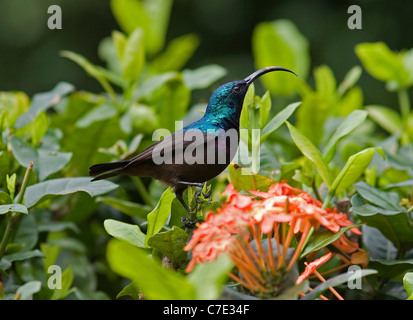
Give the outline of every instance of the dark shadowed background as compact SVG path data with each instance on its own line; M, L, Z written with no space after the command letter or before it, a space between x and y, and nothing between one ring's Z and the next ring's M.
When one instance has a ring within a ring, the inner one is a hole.
M228 70L227 78L222 81L243 78L254 69L254 62L251 53L251 37L253 29L259 22L285 18L292 20L310 43L312 68L321 64L326 64L332 68L339 81L352 66L359 63L354 51L354 46L360 42L385 41L393 51L413 48L413 38L411 18L413 11L413 2L400 0L333 1L323 0L304 1L246 0L174 0L167 38L168 40L187 33L195 33L200 36L201 45L186 67L194 68L210 63L220 64ZM15 90L25 91L28 95L49 90L59 81L67 81L74 84L76 88L96 92L102 91L96 81L85 75L84 71L72 62L59 56L59 50L69 50L81 54L97 64L102 63L98 57L97 46L104 37L110 36L112 30L119 28L110 10L110 0L0 0L0 91ZM365 104L378 103L390 106L396 102L395 95L383 90L384 84L373 79L364 72L360 82L365 94ZM62 8L63 17L62 30L48 30L47 25L48 14L46 9L54 3ZM353 4L358 4L362 10L362 30L348 30L347 20L350 16L346 9Z

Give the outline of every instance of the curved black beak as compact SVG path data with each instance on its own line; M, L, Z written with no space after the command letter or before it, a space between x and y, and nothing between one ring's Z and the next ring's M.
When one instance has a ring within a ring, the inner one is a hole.
M255 79L269 72L276 71L284 71L292 73L295 75L296 75L294 72L288 69L282 67L270 66L272 67L267 67L256 71L244 79L249 86Z

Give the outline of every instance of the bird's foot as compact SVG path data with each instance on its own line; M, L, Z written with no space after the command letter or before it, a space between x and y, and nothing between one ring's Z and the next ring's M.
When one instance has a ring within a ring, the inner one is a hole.
M193 229L196 227L198 222L197 219L193 220L189 220L191 219L187 217L181 217L181 221L186 228Z
M205 195L204 190L202 190L195 194L195 201L199 204L209 204L212 202L212 198L211 196L212 192L211 188ZM203 199L200 199L201 195Z

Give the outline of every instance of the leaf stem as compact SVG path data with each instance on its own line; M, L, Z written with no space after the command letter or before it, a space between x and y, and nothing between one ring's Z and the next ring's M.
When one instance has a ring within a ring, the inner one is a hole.
M403 89L398 91L398 97L400 109L401 114L404 121L406 121L411 109L409 95L407 89Z
M333 193L329 192L325 200L324 201L323 206L322 204L322 209L326 209L330 203L334 195Z
M135 186L137 189L143 200L147 205L152 206L154 205L154 203L151 197L142 181L140 177L134 176L132 178Z
M10 241L12 233L16 224L20 221L22 217L22 213L16 212L11 212L8 217L6 228L4 235L0 244L0 260L4 255L6 251L7 246ZM24 194L27 186L30 172L34 166L32 160L27 167L19 193L17 196L15 203L22 203L24 198Z

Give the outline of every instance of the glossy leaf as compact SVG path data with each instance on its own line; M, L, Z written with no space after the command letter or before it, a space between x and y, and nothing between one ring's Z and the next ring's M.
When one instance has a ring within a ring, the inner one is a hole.
M115 220L111 219L106 219L104 222L105 229L109 234L117 239L126 241L131 244L138 247L146 248L145 241L145 235L140 229L138 225L134 225Z
M358 221L365 223L369 226L377 228L386 238L390 240L397 249L403 248L404 249L410 249L413 245L413 229L410 225L409 219L406 212L401 208L397 210L377 206L384 200L373 195L369 198L379 200L373 205L366 203L358 194L351 199L352 205L351 211ZM356 185L361 184L362 183L355 184L356 188L360 194L360 187Z
M220 66L215 64L203 66L193 70L185 69L181 72L186 86L191 90L202 89L207 88L218 80L225 76L227 73L226 69Z
M373 157L376 152L382 155L383 159L385 157L384 152L382 148L378 147L379 148L370 148L363 150L358 153L351 156L347 161L345 166L340 172L332 184L329 192L332 194L339 194L342 192L358 180L358 179L363 173L369 165Z
M31 208L40 202L55 196L71 194L80 191L88 193L92 197L108 193L119 186L109 181L100 180L100 181L91 182L91 178L87 177L75 177L73 178L62 178L49 180L28 186L25 193L24 198L26 207Z
M401 88L410 84L410 76L403 63L402 55L396 53L390 50L386 44L382 42L377 42L375 43L361 43L356 46L355 50L358 57L361 61L364 68L368 71L370 75L381 81L388 82L392 81L397 84L397 88Z
M28 211L27 207L21 204L7 204L5 205L0 205L0 215L5 214L11 212L16 212L24 214L28 214Z
M355 110L345 118L341 124L337 128L337 129L328 141L326 145L323 150L323 157L328 164L333 158L335 154L337 145L340 140L352 132L364 122L367 117L367 112L360 110Z
M370 105L365 107L368 112L370 118L372 118L377 124L390 133L394 134L402 130L403 123L401 118L399 114L395 111L387 107L378 105Z
M313 163L324 182L325 182L329 188L331 184L331 174L330 170L328 166L323 159L318 149L313 145L309 139L305 136L296 128L288 122L286 122L290 132L291 136L299 150L303 153L303 155L313 162Z
M145 55L144 32L142 28L136 28L130 35L126 41L122 51L122 54L119 59L122 67L122 78L130 82L136 81L139 77L145 65Z
M107 104L103 104L101 105L96 107L91 110L82 117L76 122L76 126L80 128L85 128L91 125L92 123L100 121L109 119L113 117L117 114L117 110L116 109L113 105Z
M173 226L172 229L164 232L160 232L154 235L148 239L148 246L160 251L163 255L169 258L173 264L177 264L181 262L186 259L187 252L183 250L184 246L186 245L186 241L189 235L183 230L177 226Z
M73 85L65 82L59 82L51 91L37 94L33 96L30 106L26 113L25 113L18 118L15 124L16 128L21 128L25 126L35 120L40 111L44 111L57 104L62 98L64 96L71 92L75 89Z
M62 299L71 293L70 287L71 287L73 280L73 274L70 266L67 269L63 271L61 281L61 288L57 288L53 289L53 292L51 297L50 300L58 300Z
M317 251L325 247L333 242L337 240L347 231L357 226L350 226L348 227L343 227L336 233L333 232L329 230L322 231L313 233L304 249L301 254L301 258L302 258L309 254L309 253Z
M310 300L318 298L318 296L331 287L334 287L349 281L355 281L359 277L363 277L377 273L377 270L369 269L363 269L356 274L349 272L340 274L329 279L316 287L310 292L306 294L303 298L303 300Z
M174 193L173 193L171 188L167 188L161 197L158 203L152 212L147 215L148 227L145 240L145 244L148 245L148 242L151 237L159 232L163 228L167 221L170 215L171 211L171 204L175 197Z
M390 279L399 276L408 271L412 270L413 266L413 259L397 260L372 259L369 262L369 267L373 268L377 270L380 276L386 279Z
M411 272L409 272L405 274L403 278L403 283L406 291L408 295L408 300L413 300L413 273Z
M261 144L268 136L268 135L277 130L285 121L289 119L289 118L301 104L301 102L296 102L290 104L276 115L266 124L261 133Z
M309 52L307 40L302 35L295 25L290 20L276 20L271 22L262 22L258 24L254 30L252 40L252 45L254 58L257 69L272 66L282 66L293 71L304 80L308 74L309 66ZM277 72L277 74L271 74L260 78L265 87L273 94L290 95L295 92L297 84L297 80L295 76L282 72Z
M126 242L113 239L108 243L107 250L107 260L112 270L124 277L133 281L136 286L136 290L142 292L147 299L165 300L195 299L196 295L194 286L186 281L185 277L178 273L163 267L157 262L148 257L145 251Z
M172 2L171 0L154 0L150 1L134 0L112 0L111 5L112 11L116 19L124 31L129 34L139 27L144 30L145 38L145 46L149 54L157 53L163 46L166 34Z
M41 181L45 179L50 175L60 170L66 166L72 158L72 154L67 152L60 152L44 149L42 148L36 149L27 144L22 140L14 135L10 140L10 144L13 151L13 154L20 164L24 167L28 167L30 162L33 161L33 170L37 172L38 176Z
M19 300L33 300L33 295L41 290L41 282L39 281L30 281L19 287L15 295L19 295Z
M198 36L194 34L186 34L170 41L166 49L151 62L150 67L155 69L157 73L160 73L170 71L178 71L182 69L186 64L188 60L192 57L195 51L198 47L200 42ZM189 87L190 83L188 81L187 86ZM210 76L209 73L205 75ZM206 68L206 66L200 68Z
M276 182L268 177L258 174L253 174L249 169L232 164L230 164L228 168L229 172L229 177L231 182L236 190L239 191L245 190L246 191L252 190L267 191L270 186Z
M146 219L147 214L152 210L149 206L141 204L112 197L100 197L96 199L96 201L104 203L111 206L112 207L121 211L121 212L126 214L130 216L138 217L144 219Z
M198 265L194 269L188 276L188 281L194 285L196 292L196 298L200 300L211 300L218 299L221 293L223 286L228 278L227 274L230 272L233 267L233 263L232 262L227 255L220 255L216 260Z
M380 190L371 186L364 182L360 182L355 185L357 191L363 199L370 203L383 208L391 210L400 211L404 210L403 207L399 206L400 200L401 200L398 194L394 192L388 192Z

